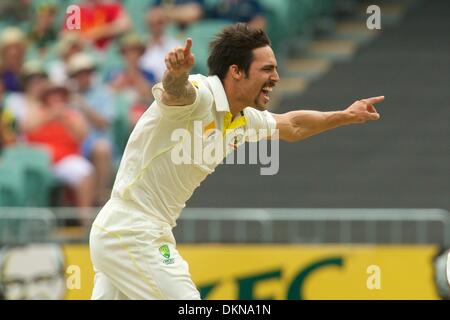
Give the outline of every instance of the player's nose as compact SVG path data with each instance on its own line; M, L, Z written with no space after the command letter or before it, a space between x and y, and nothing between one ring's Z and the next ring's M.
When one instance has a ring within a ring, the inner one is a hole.
M278 82L280 79L277 69L276 71L276 68L271 76L270 80L274 82Z

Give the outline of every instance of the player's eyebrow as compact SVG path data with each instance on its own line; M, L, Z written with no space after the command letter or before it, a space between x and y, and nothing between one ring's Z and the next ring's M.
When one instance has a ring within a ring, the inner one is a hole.
M261 69L276 69L279 67L275 64L265 64L267 65L263 65Z

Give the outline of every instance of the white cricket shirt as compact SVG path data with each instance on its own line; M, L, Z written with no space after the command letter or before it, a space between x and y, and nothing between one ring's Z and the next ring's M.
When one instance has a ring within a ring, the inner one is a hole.
M194 85L196 92L195 103L185 106L168 106L161 102L163 90L162 82L157 84L152 89L155 100L145 113L141 117L130 136L121 161L112 192L112 199L121 201L132 209L145 213L153 219L174 226L181 211L195 190L223 159L227 153L231 152L239 145L245 142L245 136L239 135L232 139L233 143L227 143L227 138L220 134L227 128L234 131L239 130L249 134L253 130L265 129L270 134L276 127L276 121L268 111L260 111L250 107L245 108L240 116L231 121L231 115L227 98L221 80L216 76L191 75L188 80ZM199 140L204 150L220 141L225 150L222 158L218 161L213 162L197 161L193 149L198 150L194 144L199 145ZM186 153L180 153L182 145L191 143L191 153L186 157ZM182 154L192 162L184 163L174 159L178 154ZM184 139L179 138L179 133L183 134ZM255 140L251 135L247 140Z

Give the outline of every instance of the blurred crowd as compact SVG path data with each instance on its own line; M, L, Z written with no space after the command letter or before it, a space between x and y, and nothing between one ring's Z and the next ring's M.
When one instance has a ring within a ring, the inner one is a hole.
M219 0L215 1L193 0L132 0L136 2L148 2L142 15L145 22L145 32L138 31L126 5L126 1L100 0L62 1L52 0L1 0L0 5L0 140L2 150L14 144L38 145L46 148L51 156L53 175L66 186L72 189L75 195L72 205L83 207L101 205L108 199L115 171L125 144L118 141L117 124L128 134L153 100L151 89L154 84L162 79L165 70L164 57L169 50L182 43L181 33L191 24L203 19L218 19L230 22L247 22L256 27L265 28L266 22L263 8L257 0ZM71 28L67 21L77 22L76 12L66 9L74 3L79 9L79 28Z

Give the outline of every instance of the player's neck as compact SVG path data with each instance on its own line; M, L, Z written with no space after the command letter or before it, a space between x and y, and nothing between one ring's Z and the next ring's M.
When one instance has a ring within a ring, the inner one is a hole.
M233 118L239 114L246 106L245 102L240 99L240 95L238 94L238 90L231 84L226 81L224 83L224 88L227 98L229 105L230 112L232 113L233 117Z
M230 104L230 111L232 115L232 119L233 119L238 115L239 115L241 111L246 107L244 106L237 106L237 107Z

